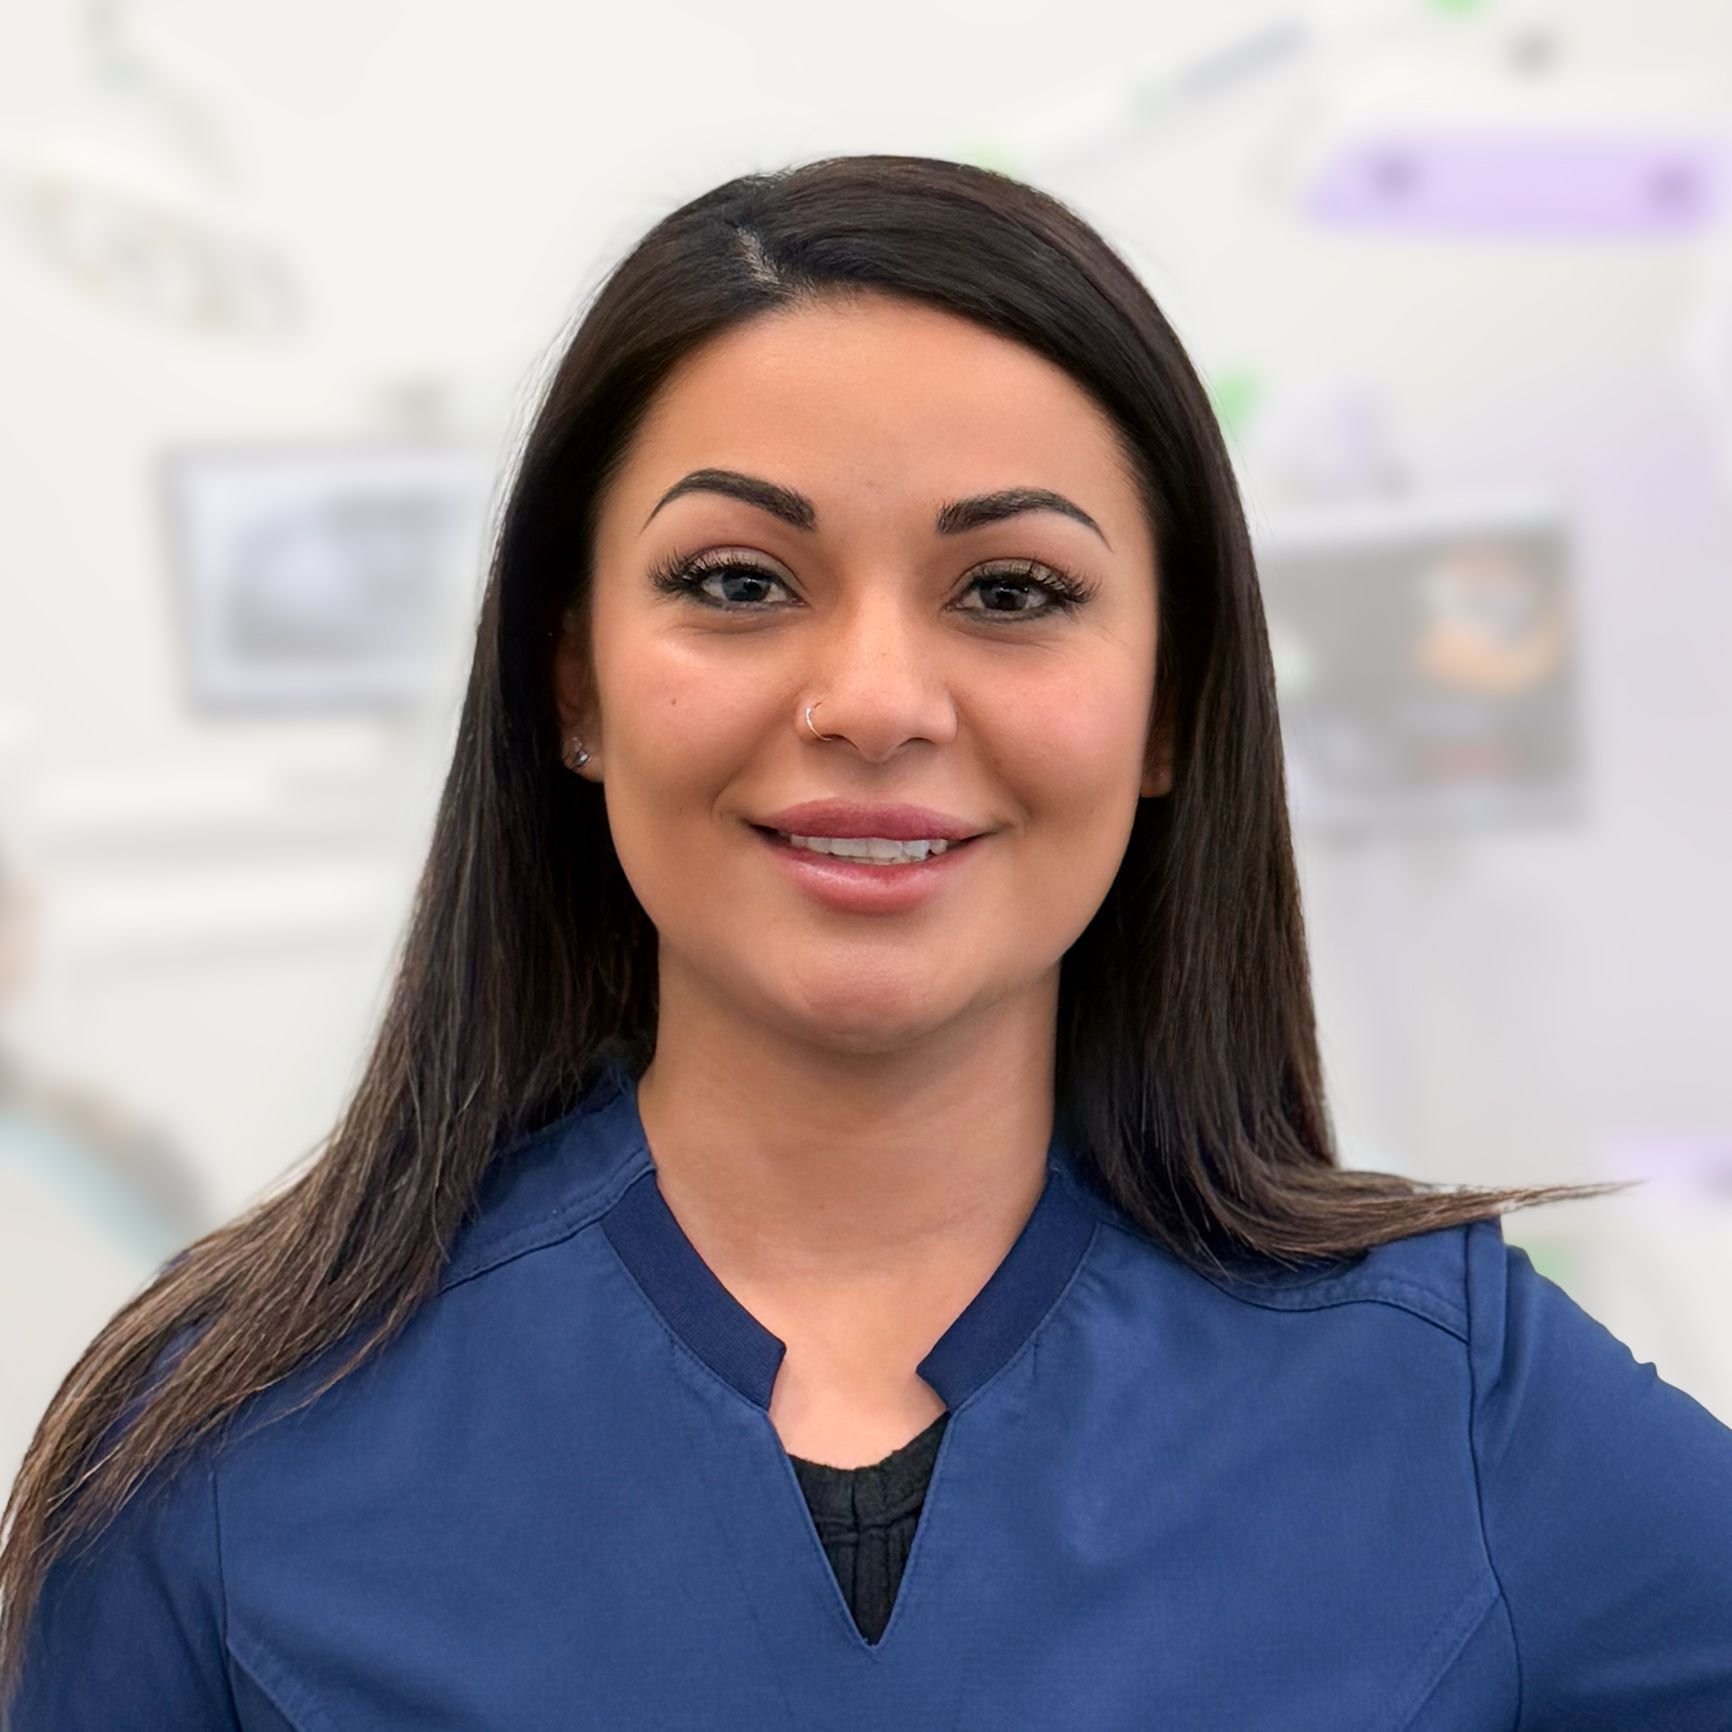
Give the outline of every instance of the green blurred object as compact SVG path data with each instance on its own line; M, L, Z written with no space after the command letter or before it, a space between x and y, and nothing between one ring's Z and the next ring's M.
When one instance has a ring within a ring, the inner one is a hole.
M1541 1238L1520 1241L1520 1248L1526 1252L1534 1268L1542 1275L1567 1291L1572 1280L1579 1270L1579 1260L1575 1249L1559 1241ZM1506 1243L1517 1243L1506 1231Z
M1249 369L1225 369L1207 382L1208 393L1217 418L1227 436L1235 440L1254 412L1264 393L1264 383L1260 375Z
M1487 3L1487 0L1429 0L1430 4L1441 11L1460 15L1482 10Z
M1017 172L1013 153L1002 145L994 143L979 143L969 148L959 160L975 166L1014 176Z

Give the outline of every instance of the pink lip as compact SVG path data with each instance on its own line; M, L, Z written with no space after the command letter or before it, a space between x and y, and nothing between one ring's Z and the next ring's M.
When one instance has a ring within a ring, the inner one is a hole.
M754 828L778 865L799 889L821 904L843 912L892 913L913 909L941 890L945 882L974 854L979 842L954 843L943 853L917 862L877 865L846 861L796 847L761 827ZM834 834L824 830L800 831L792 834Z
M843 838L876 837L891 840L943 839L957 842L982 834L989 828L940 811L909 804L873 804L840 800L818 800L797 804L755 820L759 825L791 835Z

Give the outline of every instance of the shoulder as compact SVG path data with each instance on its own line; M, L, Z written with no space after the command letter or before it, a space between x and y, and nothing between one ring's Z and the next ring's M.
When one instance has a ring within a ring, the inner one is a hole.
M203 1446L219 1495L266 1482L289 1483L317 1458L344 1461L401 1425L405 1414L452 1413L468 1396L461 1379L483 1365L491 1377L512 1377L541 1338L535 1320L551 1313L570 1317L608 1272L606 1259L561 1257L558 1252L599 1220L648 1159L620 1070L608 1068L569 1113L525 1136L502 1143L479 1189L475 1205L447 1252L437 1286L387 1338L368 1344L375 1318L363 1318L242 1402ZM183 1326L158 1357L116 1428L128 1423L204 1325Z
M1506 1238L1502 1216L1492 1216L1400 1237L1350 1256L1296 1271L1265 1265L1232 1274L1204 1276L1218 1291L1245 1305L1285 1311L1321 1311L1350 1306L1375 1306L1401 1312L1457 1339L1467 1351L1481 1385L1494 1382L1499 1368L1527 1335L1547 1325L1576 1340L1606 1331L1562 1289L1535 1268L1526 1250Z
M1471 1337L1474 1315L1473 1292L1513 1250L1504 1241L1501 1219L1489 1218L1398 1237L1360 1252L1295 1269L1267 1263L1204 1276L1219 1292L1244 1305L1283 1311L1323 1311L1345 1306L1376 1306L1402 1312L1466 1343Z
M473 1281L521 1257L562 1243L599 1218L649 1162L626 1071L617 1064L604 1068L573 1110L542 1128L501 1148L480 1188L470 1219L448 1254L439 1292Z
M1403 1236L1358 1252L1287 1267L1271 1258L1247 1258L1221 1267L1182 1262L1168 1248L1156 1244L1108 1201L1090 1192L1090 1205L1127 1258L1178 1273L1198 1292L1252 1316L1258 1313L1335 1313L1347 1308L1374 1307L1401 1314L1465 1343L1474 1335L1475 1319L1504 1301L1513 1263L1532 1271L1523 1252L1505 1242L1501 1218L1492 1217Z
M138 1732L168 1724L220 1729L237 1727L225 1642L227 1616L211 1445L208 1441L153 1465L113 1513L96 1523L76 1523L50 1561L23 1640L12 1722L20 1727L103 1726L118 1732ZM104 1446L130 1421L149 1387L168 1371L193 1334L184 1330L156 1357L141 1391L101 1439Z
M1096 1263L1145 1290L1156 1311L1173 1304L1246 1350L1266 1336L1277 1353L1292 1343L1291 1323L1308 1317L1317 1352L1339 1351L1342 1363L1368 1369L1373 1359L1395 1378L1417 1376L1420 1363L1454 1367L1448 1379L1472 1404L1477 1432L1495 1451L1515 1412L1551 1391L1594 1389L1608 1403L1647 1399L1655 1368L1637 1361L1627 1346L1558 1284L1537 1269L1525 1248L1508 1240L1501 1215L1402 1236L1356 1253L1288 1268L1270 1259L1246 1259L1222 1269L1185 1262L1144 1235L1110 1203L1095 1199L1108 1241ZM1441 1350L1415 1359L1402 1344L1428 1338Z

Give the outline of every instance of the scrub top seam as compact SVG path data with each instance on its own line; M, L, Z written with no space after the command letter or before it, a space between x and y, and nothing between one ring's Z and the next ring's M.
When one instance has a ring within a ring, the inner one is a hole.
M231 1650L235 1663L243 1669L287 1723L301 1732L336 1732L336 1723L321 1704L314 1700L283 1666L249 1638L245 1643L246 1653L238 1643Z
M1268 1310L1317 1310L1360 1301L1384 1303L1406 1310L1465 1343L1467 1339L1467 1319L1465 1309L1427 1285L1394 1276L1356 1277L1351 1273L1324 1279L1333 1283L1319 1291L1309 1289L1256 1293L1220 1280L1175 1257L1179 1267L1201 1279L1229 1298ZM1104 1222L1145 1253L1169 1254L1128 1223L1102 1218Z
M1482 1470L1474 1434L1480 1396L1474 1354L1471 1350L1467 1354L1469 1396L1466 1417L1466 1436L1468 1455L1474 1478L1476 1511L1487 1564L1498 1587L1498 1596L1509 1631L1515 1663L1517 1693L1516 1714L1511 1732L1521 1732L1525 1716L1525 1686L1514 1610L1497 1569L1485 1520ZM1489 1224L1482 1222L1471 1223L1463 1237L1464 1250L1463 1289L1471 1323L1473 1315L1474 1284L1471 1277L1472 1232L1483 1227L1495 1232L1502 1247L1502 1221Z
M243 1671L287 1724L302 1732L316 1727L321 1732L335 1732L335 1722L322 1706L310 1697L284 1666L266 1655L249 1633L232 1627L223 1554L217 1461L213 1458L210 1473L217 1570L221 1593L221 1634L235 1725L240 1725L238 1708L234 1704L233 1668Z
M1465 1320L1458 1321L1456 1309L1426 1287L1397 1279L1386 1278L1361 1286L1358 1290L1338 1293L1305 1302L1281 1302L1221 1289L1228 1296L1267 1310L1284 1311L1317 1311L1357 1303L1380 1303L1420 1318L1464 1344L1467 1338Z
M620 1176L617 1167L576 1192L568 1187L557 1203L493 1238L482 1233L474 1244L464 1247L462 1263L453 1274L449 1264L436 1293L441 1293L520 1255L559 1240L587 1224L581 1220L564 1232L560 1224L574 1211L581 1211L597 1201ZM544 1145L557 1143L578 1133L580 1125L604 1111L623 1090L616 1081L547 1124L498 1148L482 1181L509 1162L523 1158ZM624 1160L649 1153L640 1138ZM519 1248L515 1243L521 1236L536 1241ZM611 1199L597 1204L597 1212L604 1212ZM535 1236L551 1232L545 1241ZM478 1259L474 1267L467 1266L471 1259ZM480 1226L479 1217L468 1225Z
M1412 1664L1409 1677L1399 1687L1406 1692L1405 1698L1392 1693L1380 1707L1374 1720L1367 1720L1364 1732L1405 1732L1422 1709L1433 1699L1466 1648L1502 1597L1494 1574L1482 1575L1435 1627ZM1402 1718L1391 1726L1384 1714L1399 1708Z
M1466 1307L1432 1287L1397 1276L1360 1277L1353 1271L1316 1276L1309 1283L1259 1292L1219 1278L1177 1256L1105 1204L1075 1178L1061 1169L1061 1176L1100 1224L1111 1227L1143 1252L1168 1257L1230 1298L1269 1310L1313 1310L1364 1299L1407 1310L1465 1343L1469 1333Z
M472 1267L465 1266L443 1279L437 1291L438 1296L521 1257L559 1244L594 1224L609 1211L639 1175L642 1167L635 1163L628 1170L611 1172L598 1186L574 1198L568 1197L554 1208L479 1248L473 1254L481 1260Z
M217 1458L213 1451L207 1467L211 1508L212 1530L212 1547L216 1569L219 1619L218 1634L225 1662L225 1675L232 1664L238 1663L230 1639L230 1617L217 1478ZM231 1716L238 1720L238 1710L235 1702L232 1676L226 1676Z

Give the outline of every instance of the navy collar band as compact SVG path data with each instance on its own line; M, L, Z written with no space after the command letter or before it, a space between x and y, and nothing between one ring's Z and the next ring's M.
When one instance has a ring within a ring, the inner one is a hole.
M786 1345L728 1292L681 1228L660 1191L637 1105L635 1078L617 1065L600 1085L592 1128L627 1171L639 1168L601 1219L612 1246L667 1323L691 1351L748 1400L767 1411ZM918 1373L953 1411L1004 1366L1027 1341L1070 1280L1094 1233L1098 1220L1079 1196L1063 1136L1056 1128L1048 1152L1047 1182L1027 1222L1001 1264L919 1364Z

